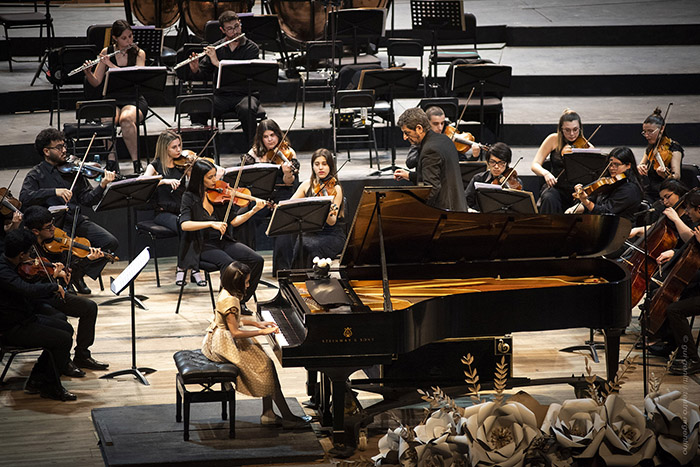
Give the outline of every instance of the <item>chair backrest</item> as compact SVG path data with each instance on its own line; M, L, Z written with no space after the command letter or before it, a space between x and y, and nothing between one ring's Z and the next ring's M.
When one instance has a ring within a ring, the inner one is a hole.
M178 132L181 128L181 119L183 115L195 113L198 114L206 114L208 120L213 120L214 104L213 94L195 94L193 95L181 95L176 97L176 103L175 110L178 127Z
M375 103L374 90L343 90L336 93L336 106L338 109L349 108L373 108Z
M94 59L97 54L93 45L67 45L56 49L52 49L48 55L49 69L46 75L49 82L58 86L70 84L83 84L84 77L84 73L78 73L71 76L67 76L70 72L82 66L85 61Z
M342 57L342 41L310 41L305 44L304 52L307 64L314 60L318 60L329 59L333 57L338 59Z
M111 24L95 24L88 27L86 33L88 43L93 45L98 53L104 48L109 46L111 42Z
M211 20L206 23L204 31L204 41L208 43L212 44L218 41L224 37L224 35L221 31L218 20Z
M78 122L91 121L106 118L110 118L114 119L116 112L116 101L113 99L103 99L105 100L81 101L77 102L76 107L76 118Z
M177 64L187 59L194 53L200 53L203 51L206 44L200 43L185 43L182 48L178 49L176 58ZM189 65L184 65L176 70L176 75L178 79L184 81L188 81L192 79L191 71L190 70Z
M425 111L430 107L435 106L441 108L445 114L446 118L453 122L455 122L459 116L459 106L457 97L444 97L440 98L427 98L421 99L417 107L418 107Z
M694 188L700 186L700 181L698 177L700 177L700 166L693 164L682 164L681 171L681 181L689 188Z
M387 44L387 51L390 58L397 56L402 56L423 57L424 53L424 41L420 39L390 39Z

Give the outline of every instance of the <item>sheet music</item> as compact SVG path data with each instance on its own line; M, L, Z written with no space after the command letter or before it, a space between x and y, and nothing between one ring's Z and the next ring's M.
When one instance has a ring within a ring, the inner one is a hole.
M475 185L475 189L500 190L504 189L503 188L500 184L495 184L480 182L475 182L474 187Z
M229 167L224 169L224 175L227 175L231 173L236 173L242 170L245 171L245 170L265 168L271 168L278 169L280 165L269 163L256 163L254 164L246 165L242 167L240 166Z
M134 280L147 264L150 258L150 252L149 247L145 247L142 251L122 272L116 279L114 279L110 285L110 289L115 295L119 295L124 288L133 280Z
M317 196L313 197L309 197L293 199L284 200L277 203L277 205L299 204L303 204L313 202L323 201L327 200L332 202L334 198L333 196Z
M116 181L109 183L103 193L103 195L96 205L93 206L93 210L96 210L100 203L105 197L110 190L110 188L116 189L123 186L141 182L149 180L159 180L163 178L161 175L156 175L154 176L144 176Z
M251 60L224 60L220 61L219 68L219 72L217 76L217 80L216 87L218 89L221 87L220 82L222 74L221 70L226 66L242 65L241 66L257 64L263 65L278 66L277 62L272 60L253 59Z
M599 148L573 148L572 150L572 154L601 154L601 149Z

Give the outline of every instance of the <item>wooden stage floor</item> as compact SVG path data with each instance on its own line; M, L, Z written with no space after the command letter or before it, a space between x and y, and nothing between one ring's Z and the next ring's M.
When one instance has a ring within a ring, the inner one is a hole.
M64 378L64 385L79 396L77 402L58 402L23 393L22 386L36 358L35 354L19 355L8 373L8 383L0 389L0 443L3 452L0 465L25 466L47 465L96 466L103 464L90 414L91 409L135 405L175 404L175 367L172 355L180 349L198 349L212 313L207 289L187 284L183 305L178 316L174 313L178 289L174 284L174 258L166 258L161 263L162 288L155 288L155 273L151 263L136 282L136 293L150 296L146 303L148 310L136 310L137 365L155 368L156 372L148 376L150 386L144 386L129 376L105 380L98 378L103 372L88 371L86 377L81 379ZM514 338L514 375L534 378L579 375L585 371L583 354L559 353L560 348L581 343L589 337L587 328L558 331L527 333L515 333ZM111 371L131 367L130 324L130 307L126 302L118 305L100 307L97 325L97 338L92 350L97 359L110 363ZM278 368L286 396L305 402L305 371L300 368ZM572 389L567 385L524 388L544 405L574 397ZM679 390L686 393L691 400L700 400L700 378L668 376L663 386L663 390ZM641 407L643 399L642 370L639 365L621 391L627 401ZM95 291L92 297L98 304L112 297L110 291L100 292L98 283L88 280L88 285ZM126 265L123 261L109 266L103 276L106 283ZM623 342L632 342L639 331L637 321L635 317ZM354 454L367 458L376 453L376 439L371 439L369 450ZM604 358L599 364L593 364L594 371L603 377L605 371ZM274 290L260 288L260 299L272 298ZM376 395L360 393L360 401L376 400ZM264 278L271 279L269 270L270 258L267 254ZM322 437L321 442L326 450L332 447L327 438ZM514 304L512 312L517 315L519 305ZM214 286L218 287L218 275L214 275ZM651 363L661 363L661 359L652 358ZM626 345L622 349L623 356L630 347Z

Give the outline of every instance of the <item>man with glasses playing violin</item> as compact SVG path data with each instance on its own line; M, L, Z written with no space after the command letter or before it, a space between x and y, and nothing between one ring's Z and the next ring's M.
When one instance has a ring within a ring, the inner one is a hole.
M242 34L241 23L236 13L232 11L224 11L218 18L220 30L226 36L219 41L205 48L206 56L188 63L194 79L206 79L213 82L216 78L220 61L225 60L251 60L259 58L259 47L252 41L244 37L232 42L225 46L216 48L219 44L233 39ZM259 106L259 93L254 93L251 99L250 108L248 108L247 90L242 88L234 90L217 90L214 95L214 116L218 117L227 112L235 113L241 124L246 140L250 145L255 129L255 119ZM207 124L207 115L190 114L190 119L195 123Z
M25 207L37 205L47 207L67 205L68 210L63 219L57 225L67 232L71 232L74 219L76 223L75 235L87 238L93 247L106 251L116 251L119 245L118 240L109 232L83 215L75 216L76 209L79 205L90 207L96 204L101 198L108 184L114 180L115 176L114 172L106 171L99 185L93 188L85 176L74 172L63 173L60 168L67 165L67 155L64 134L53 127L40 131L35 140L35 149L44 160L32 168L25 177L20 194L20 200ZM85 267L82 273L96 280L107 262L106 258L99 258ZM91 294L90 290L87 286L82 275L74 274L72 278L72 284L80 294ZM74 180L75 184L71 191Z
M66 315L79 319L75 340L76 342L73 364L69 364L69 373L64 372L67 376L81 377L85 374L79 369L106 370L109 365L95 360L91 355L89 348L94 342L95 334L95 326L98 310L97 304L90 299L71 294L66 294L62 299L55 298L39 301L38 313L65 319ZM24 227L33 234L36 241L35 247L31 253L31 257L48 259L51 264L57 265L65 272L58 279L49 278L42 274L43 268L39 269L39 276L41 280L68 286L72 272L79 272L80 263L93 261L105 256L102 252L94 248L90 248L90 254L85 258L73 260L68 264L68 252L51 253L43 246L53 239L55 228L53 222L52 215L49 210L41 206L31 206L24 211ZM73 269L63 269L67 266Z
M473 176L466 190L467 206L474 211L479 209L476 196L476 183L491 183L500 185L505 182L504 188L511 188L511 184L519 185L522 189L522 183L516 173L504 175L512 159L512 150L504 143L499 142L490 147L486 154L488 167L486 171L477 174ZM499 180L503 175L504 181Z

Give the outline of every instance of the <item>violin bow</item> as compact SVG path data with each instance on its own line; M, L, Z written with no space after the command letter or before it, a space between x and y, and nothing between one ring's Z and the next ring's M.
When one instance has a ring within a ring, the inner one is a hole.
M275 155L279 152L280 157L287 163L291 162L286 158L286 156L279 151L279 149L286 140L286 138L288 134L296 120L296 116L295 114L292 121L280 140L277 144L273 151L274 156Z
M231 196L224 219L224 223L228 224L228 221L229 216L233 205L234 204L235 194L237 192L240 181L242 174L243 168L245 164L246 159L242 156L240 169L238 172ZM224 233L222 233L219 240L223 239Z
M81 173L86 159L96 136L96 132L94 132L92 137L87 148L78 168L78 170L71 185L70 190L68 190L72 192Z
M0 199L0 204L4 204L5 200L9 193L11 185L12 185L16 178L19 172L19 170L17 170L13 176L5 191Z
M674 103L670 102L667 107L664 117L663 116L664 123L661 128L655 144L653 149L647 157L647 163L649 163L652 156L656 155L665 131L668 116L670 112L670 109L673 104ZM664 167L667 172L669 172L663 163L663 161L659 156L659 162L662 167Z
M80 205L76 205L76 209L74 214L73 221L71 229L70 242L65 267L68 268L72 259L72 249L77 227L77 220L80 210Z
M53 278L49 273L44 263L41 258L42 257L39 251L36 246L36 244L33 244L32 247L34 251L37 256L35 260L36 261L40 264L49 281L49 283L58 285L58 279ZM61 300L65 302L65 298L61 296Z
M338 173L349 161L349 159L346 159L342 165L341 166L341 167L336 170L336 174L332 177L329 177L320 187L317 196L326 188L328 183L331 179L332 178L336 178Z
M599 125L598 126L590 136L589 138L584 138L588 144L590 141L595 135L602 126L602 125L603 124Z
M501 184L501 188L504 188L509 179L513 174L515 172L515 168L523 159L523 157L520 157L516 163L511 167L511 171Z
M475 90L475 87L473 87L469 95L460 115L456 122L454 122L455 127L455 131L453 134L451 139L454 141L458 127L460 121L461 121L464 114L467 108Z

